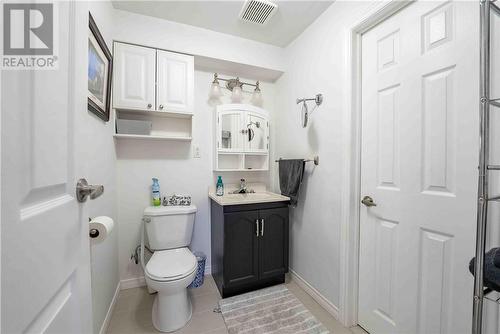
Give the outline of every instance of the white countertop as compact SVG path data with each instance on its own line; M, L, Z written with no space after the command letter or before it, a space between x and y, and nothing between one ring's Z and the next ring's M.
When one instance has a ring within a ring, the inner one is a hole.
M233 205L264 203L276 202L289 201L291 198L275 193L266 191L262 192L249 193L243 194L238 194L226 193L222 196L217 196L214 192L210 191L209 193L209 197L222 206Z

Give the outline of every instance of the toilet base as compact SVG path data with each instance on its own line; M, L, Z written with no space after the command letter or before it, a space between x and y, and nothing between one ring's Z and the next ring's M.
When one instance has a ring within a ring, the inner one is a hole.
M152 319L153 325L158 331L165 332L173 332L182 328L189 322L192 316L192 306L186 287L175 293L162 293L158 292L155 298L152 311Z

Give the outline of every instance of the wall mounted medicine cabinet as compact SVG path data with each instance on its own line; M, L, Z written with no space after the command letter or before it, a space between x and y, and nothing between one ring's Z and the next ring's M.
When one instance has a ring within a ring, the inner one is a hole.
M193 56L124 43L114 42L115 65L114 70L113 105L115 111L116 129L115 138L123 138L181 140L191 140L192 132L193 101L194 87L194 61Z
M269 119L268 112L264 109L249 105L243 104L227 104L218 106L216 111L215 152L215 171L267 171L269 168Z

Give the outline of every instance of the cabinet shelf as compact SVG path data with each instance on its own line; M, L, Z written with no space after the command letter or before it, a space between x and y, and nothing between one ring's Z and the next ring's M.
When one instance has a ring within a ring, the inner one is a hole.
M255 172L267 171L270 169L216 169L213 171L220 172L250 172L254 171Z
M231 151L217 150L217 153L221 155L251 155L258 155L258 156L263 155L267 155L270 153L268 152L246 152L240 151L234 152L236 151Z
M163 140L184 141L191 141L193 137L179 137L171 136L151 135L145 135L125 134L114 134L114 137L118 139L131 139L152 140Z
M184 118L189 119L195 116L191 113L171 111L159 111L147 109L128 109L118 108L120 109L116 109L122 114L127 115L127 114L131 115L135 115L152 116L157 117L178 118Z

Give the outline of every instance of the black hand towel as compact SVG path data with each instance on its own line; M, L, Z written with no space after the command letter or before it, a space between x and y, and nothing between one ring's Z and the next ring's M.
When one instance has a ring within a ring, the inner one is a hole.
M495 258L498 257L498 253L500 253L500 248L492 248L491 250L485 253L484 262L484 286L496 291L500 291L500 268L495 265ZM473 258L469 264L469 270L474 276L475 263Z
M279 159L279 174L280 186L281 194L290 198L291 206L296 207L297 203L299 190L303 177L305 162L303 159L293 159L285 160Z

